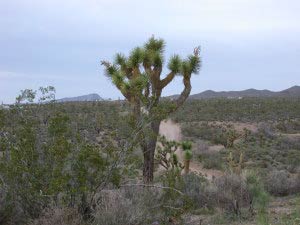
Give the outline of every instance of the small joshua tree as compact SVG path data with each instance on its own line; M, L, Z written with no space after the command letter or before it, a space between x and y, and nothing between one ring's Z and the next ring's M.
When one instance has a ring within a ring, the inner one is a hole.
M225 147L228 148L232 148L234 146L234 142L239 138L242 136L234 129L228 129L228 131L226 133L227 138L227 142Z
M106 75L110 78L112 82L119 90L132 107L132 113L135 126L137 127L143 124L139 139L139 143L143 152L144 159L143 172L144 182L148 183L153 181L154 165L154 156L160 122L169 114L175 111L183 104L190 94L191 88L191 75L199 73L200 63L199 48L195 48L193 53L183 60L177 55L173 55L170 59L167 66L170 71L166 76L162 77L164 58L163 54L165 48L165 44L164 40L152 37L141 47L135 47L127 57L122 54L117 54L113 63L104 60L100 63L105 67ZM184 88L178 98L171 100L171 104L167 104L168 101L161 101L162 91L176 76L182 77Z
M184 156L184 173L187 174L189 173L190 167L190 162L192 158L192 143L188 141L186 141L182 143L182 147Z
M165 136L160 136L158 137L159 145L157 146L157 150L155 156L155 160L167 171L174 170L174 169L179 171L179 175L184 166L182 164L179 160L177 155L176 152L178 149L180 145L181 144L175 141L168 141Z
M239 154L239 158L237 162L236 161L233 156L232 152L230 152L227 159L228 165L230 172L236 173L236 174L240 175L242 171L243 168L244 158L243 152L240 152Z

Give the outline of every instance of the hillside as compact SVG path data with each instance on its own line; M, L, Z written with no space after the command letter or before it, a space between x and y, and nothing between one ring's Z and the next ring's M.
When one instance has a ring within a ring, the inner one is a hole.
M196 94L190 96L190 99L198 99L219 98L230 98L251 97L300 97L300 86L293 86L293 87L277 92L266 90L249 89L241 91L222 91L218 92L210 90L209 90Z
M221 91L219 92L211 90L207 90L198 94L190 95L189 99L200 99L221 98L233 98L254 97L300 97L300 86L294 85L296 86L277 92L266 90L249 89L241 91ZM101 101L105 100L102 98L97 94L93 93L93 94L84 95L75 97L68 97L56 100L58 101L56 102L72 102L93 101ZM169 98L175 98L178 96L176 95L172 95L174 96L169 96Z
M103 97L102 99L98 94L93 93L93 94L84 95L75 97L70 97L59 99L58 98L57 102L72 102L89 101L103 101Z

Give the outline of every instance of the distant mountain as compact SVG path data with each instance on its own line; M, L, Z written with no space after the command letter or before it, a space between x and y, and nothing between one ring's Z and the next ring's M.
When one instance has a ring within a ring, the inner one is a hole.
M209 90L196 94L190 96L189 99L199 99L220 98L233 98L254 97L300 97L300 86L294 86L292 87L282 91L276 92L268 90L263 90L249 89L241 91L222 91L218 92L210 90ZM170 98L176 98L176 94L175 96L170 96Z
M282 91L278 92L278 95L287 96L295 97L299 97L300 95L300 86L294 86L292 87Z
M221 98L233 98L254 97L300 97L300 86L293 86L293 87L277 92L272 91L268 90L263 90L249 89L241 91L222 91L218 92L210 90L207 90L198 94L190 95L189 99L200 99ZM93 94L84 95L76 97L71 97L59 99L58 98L57 102L70 102L91 101L101 101L105 100L102 98L97 94L93 93ZM166 98L175 98L179 95L174 95L173 96L169 96Z
M72 102L89 101L101 101L105 100L102 98L97 94L93 93L93 94L84 95L76 97L70 97L59 99L58 98L57 102Z

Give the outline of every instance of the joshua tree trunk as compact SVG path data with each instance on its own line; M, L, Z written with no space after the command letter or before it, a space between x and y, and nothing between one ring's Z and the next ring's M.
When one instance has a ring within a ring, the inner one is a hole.
M155 121L151 123L151 134L146 136L150 137L146 139L145 138L142 145L143 151L144 160L143 165L143 178L145 183L149 183L153 181L154 165L154 158L156 146L157 138L159 133L159 129L160 121Z
M190 160L186 160L188 159L184 160L184 174L188 174L190 169L189 170L190 166Z
M192 158L192 143L188 141L186 141L182 143L182 147L184 156L184 174L188 174L190 169L190 162Z

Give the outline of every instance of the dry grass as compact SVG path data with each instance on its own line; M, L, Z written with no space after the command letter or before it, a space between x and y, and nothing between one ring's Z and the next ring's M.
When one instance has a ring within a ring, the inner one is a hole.
M81 216L76 209L72 208L54 207L50 208L47 208L41 216L37 219L33 220L29 225L84 225L83 220Z

